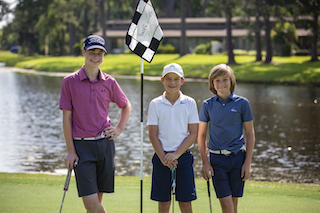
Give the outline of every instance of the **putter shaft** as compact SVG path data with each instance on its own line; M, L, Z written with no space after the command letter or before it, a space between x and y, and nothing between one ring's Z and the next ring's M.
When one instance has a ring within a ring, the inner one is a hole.
M64 187L64 194L63 196L61 205L59 213L63 212L62 211L63 204L66 193L66 192L68 189L71 176L71 171L68 170L68 171Z
M176 169L177 168L173 167L172 174L172 213L174 213L174 204L175 196L176 180Z
M212 213L211 197L210 188L210 184L208 179L207 184L208 193L209 201L210 213Z

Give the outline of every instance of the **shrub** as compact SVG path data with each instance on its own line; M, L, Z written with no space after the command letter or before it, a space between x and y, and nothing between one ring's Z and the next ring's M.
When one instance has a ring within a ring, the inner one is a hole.
M170 54L177 53L177 51L175 47L170 44L166 44L164 45L160 44L157 50L157 53L162 54Z
M211 53L211 43L206 43L208 44L200 44L197 46L196 47L193 51L194 54L205 54L210 55Z

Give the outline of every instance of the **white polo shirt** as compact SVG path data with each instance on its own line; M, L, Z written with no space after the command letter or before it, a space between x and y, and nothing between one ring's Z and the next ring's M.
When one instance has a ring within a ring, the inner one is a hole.
M165 91L163 95L156 98L151 101L149 105L147 125L158 125L158 137L161 142L164 151L173 151L177 150L180 145L189 134L188 129L188 124L192 124L199 123L199 119L198 114L197 105L194 99L190 97L185 95L181 91L179 97L177 101L172 105L165 97Z

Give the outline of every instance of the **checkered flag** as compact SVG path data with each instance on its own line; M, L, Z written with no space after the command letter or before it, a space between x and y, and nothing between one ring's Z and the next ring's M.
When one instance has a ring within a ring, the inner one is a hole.
M163 37L163 33L157 19L156 14L153 8L150 0L140 0L138 4L134 15L126 36L126 43L131 51L138 55L142 58L150 63L152 60L161 41Z

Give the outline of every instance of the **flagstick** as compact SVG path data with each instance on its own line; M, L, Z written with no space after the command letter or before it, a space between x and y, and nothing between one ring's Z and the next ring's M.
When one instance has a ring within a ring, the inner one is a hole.
M140 197L140 212L142 213L143 211L143 82L144 66L144 62L142 57L141 60L141 135L140 150L141 154L140 161Z

